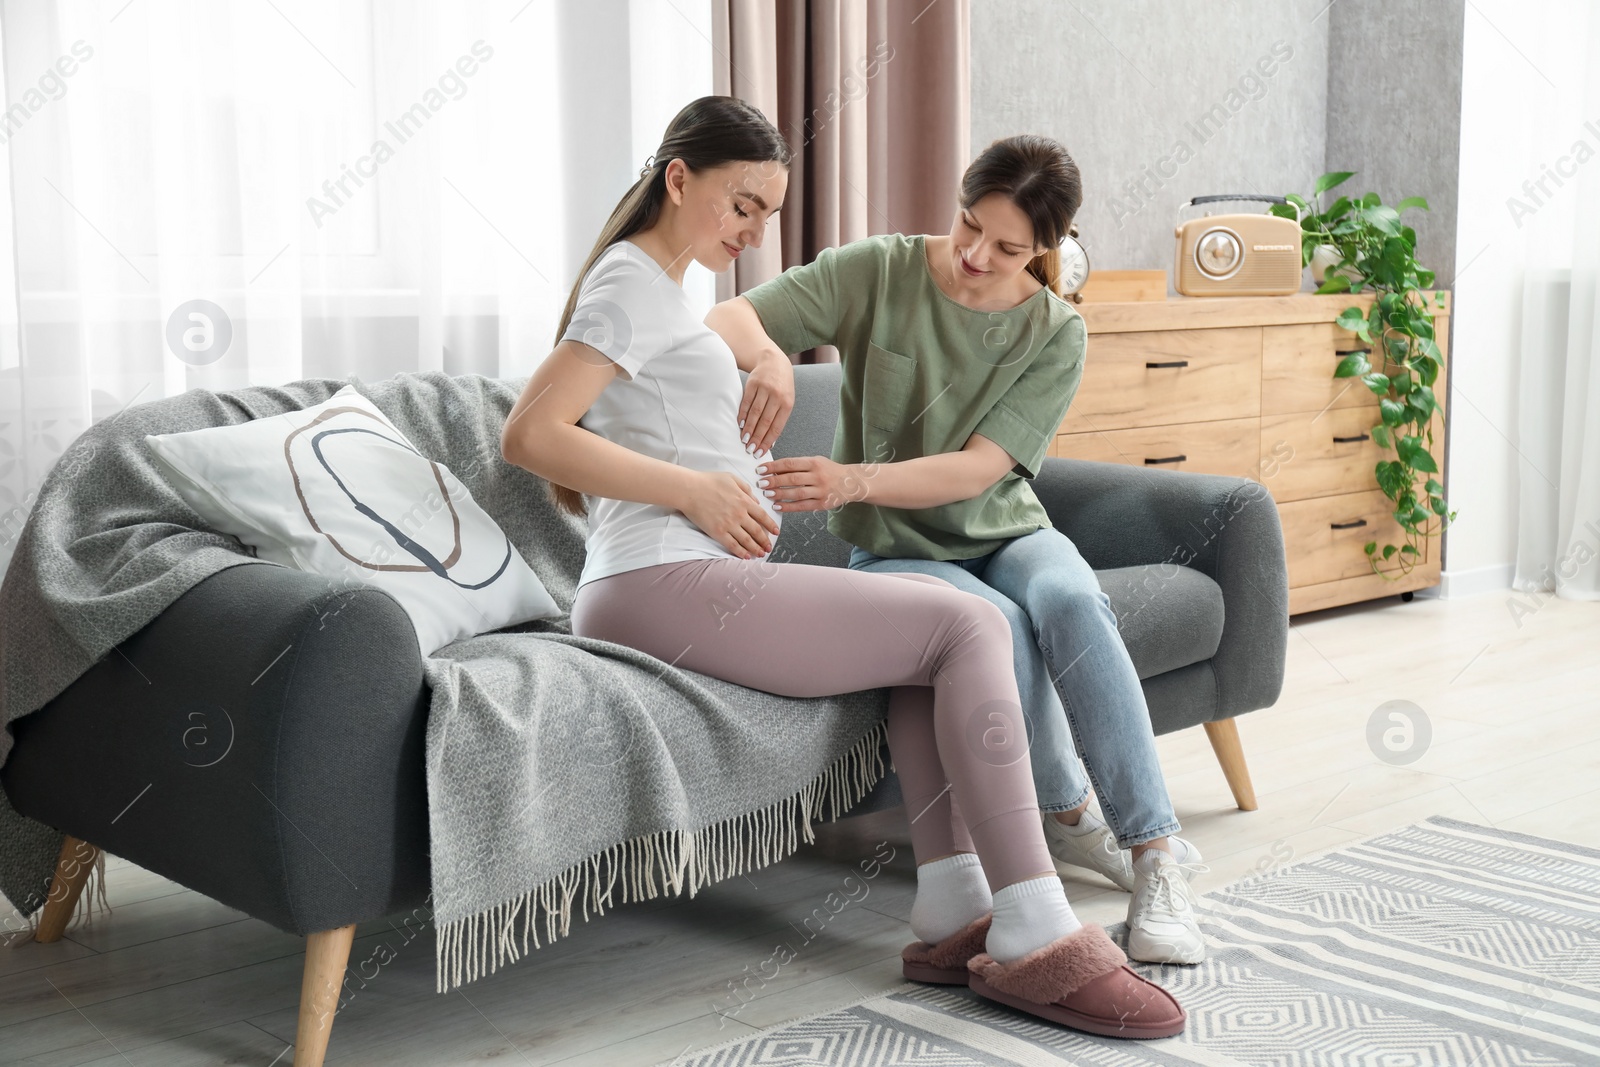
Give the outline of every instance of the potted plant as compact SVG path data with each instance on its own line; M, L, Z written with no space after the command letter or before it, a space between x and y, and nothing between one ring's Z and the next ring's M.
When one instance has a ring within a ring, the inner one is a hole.
M1421 559L1421 539L1442 533L1456 518L1444 499L1438 464L1430 450L1434 444L1433 419L1439 408L1432 389L1444 358L1435 341L1432 308L1445 306L1443 293L1428 294L1436 275L1416 262L1416 233L1400 219L1405 210L1429 208L1422 197L1408 197L1389 207L1373 192L1355 200L1341 194L1323 210L1322 196L1351 178L1354 172L1328 172L1316 180L1310 201L1292 193L1269 209L1275 215L1298 219L1302 230L1302 264L1321 263L1318 294L1373 291L1370 309L1353 306L1342 310L1336 325L1357 335L1373 349L1344 356L1333 373L1336 378L1357 378L1378 397L1381 421L1369 431L1380 447L1393 450L1395 458L1378 461L1375 470L1378 485L1395 505L1393 515L1405 533L1405 544L1364 545L1374 572L1394 581L1410 573Z

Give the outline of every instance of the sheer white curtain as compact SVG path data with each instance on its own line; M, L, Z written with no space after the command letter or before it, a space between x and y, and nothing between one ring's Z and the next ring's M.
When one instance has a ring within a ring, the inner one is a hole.
M607 214L636 176L675 111L712 87L710 0L134 0L0 0L6 106L0 129L9 201L0 210L0 572L8 562L39 482L80 432L128 406L200 387L216 391L316 376L377 381L398 372L429 369L510 378L526 376L548 352L566 295ZM698 267L685 286L709 305L714 279Z
M1596 313L1600 297L1600 15L1587 0L1565 0L1562 18L1548 21L1564 28L1540 57L1549 99L1528 102L1529 120L1538 124L1535 158L1529 160L1530 187L1519 190L1513 210L1526 234L1526 262L1520 339L1517 444L1519 450L1516 588L1525 592L1552 591L1564 599L1600 600L1600 322Z

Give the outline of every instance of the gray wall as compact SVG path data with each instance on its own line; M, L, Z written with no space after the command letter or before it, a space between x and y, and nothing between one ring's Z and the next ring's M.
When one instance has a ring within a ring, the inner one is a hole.
M1359 172L1339 190L1360 194L1375 190L1388 204L1413 194L1426 197L1430 211L1408 211L1403 220L1417 231L1419 261L1436 272L1436 285L1446 289L1454 283L1464 0L1343 0L1329 10L1329 78L1326 115L1327 169Z
M1437 244L1453 233L1462 0L1430 5L1454 14L1423 13L1424 1L1328 0L1238 0L1229 4L1149 0L980 0L972 5L972 143L974 154L995 138L1018 132L1048 133L1065 143L1084 175L1085 201L1077 222L1095 269L1171 269L1174 223L1200 212L1178 206L1192 196L1216 193L1310 194L1312 181L1327 169L1357 169L1386 200L1424 194L1436 210L1418 229L1424 262L1441 272L1454 251ZM1212 210L1263 210L1244 203ZM1420 153L1414 131L1427 127Z

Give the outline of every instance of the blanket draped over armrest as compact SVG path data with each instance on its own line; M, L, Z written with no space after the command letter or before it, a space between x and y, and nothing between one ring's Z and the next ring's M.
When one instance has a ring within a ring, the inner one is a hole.
M567 614L453 642L423 661L431 696L425 748L439 991L467 982L566 932L572 915L602 914L606 905L698 888L778 860L813 838L811 823L846 811L881 778L886 689L807 699L769 694L672 666L624 645L574 636ZM208 529L172 486L142 437L249 421L315 405L352 383L426 456L448 467L502 528L566 614L584 559L585 523L553 507L544 481L500 457L499 434L524 382L419 371L374 383L319 379L217 392L197 389L121 411L84 431L45 479L0 591L0 765L11 753L11 722L42 707L199 581L228 566L261 562L235 538ZM0 891L25 916L43 905L63 834L16 812L0 790Z

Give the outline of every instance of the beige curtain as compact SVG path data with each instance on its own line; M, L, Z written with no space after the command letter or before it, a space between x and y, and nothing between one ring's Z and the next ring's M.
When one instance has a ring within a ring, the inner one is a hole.
M714 92L743 98L761 109L785 135L795 155L779 227L781 238L742 255L732 270L718 277L717 298L727 299L814 257L820 249L883 233L948 233L961 175L970 161L969 0L713 0ZM798 362L833 362L839 357L831 346L800 355Z

